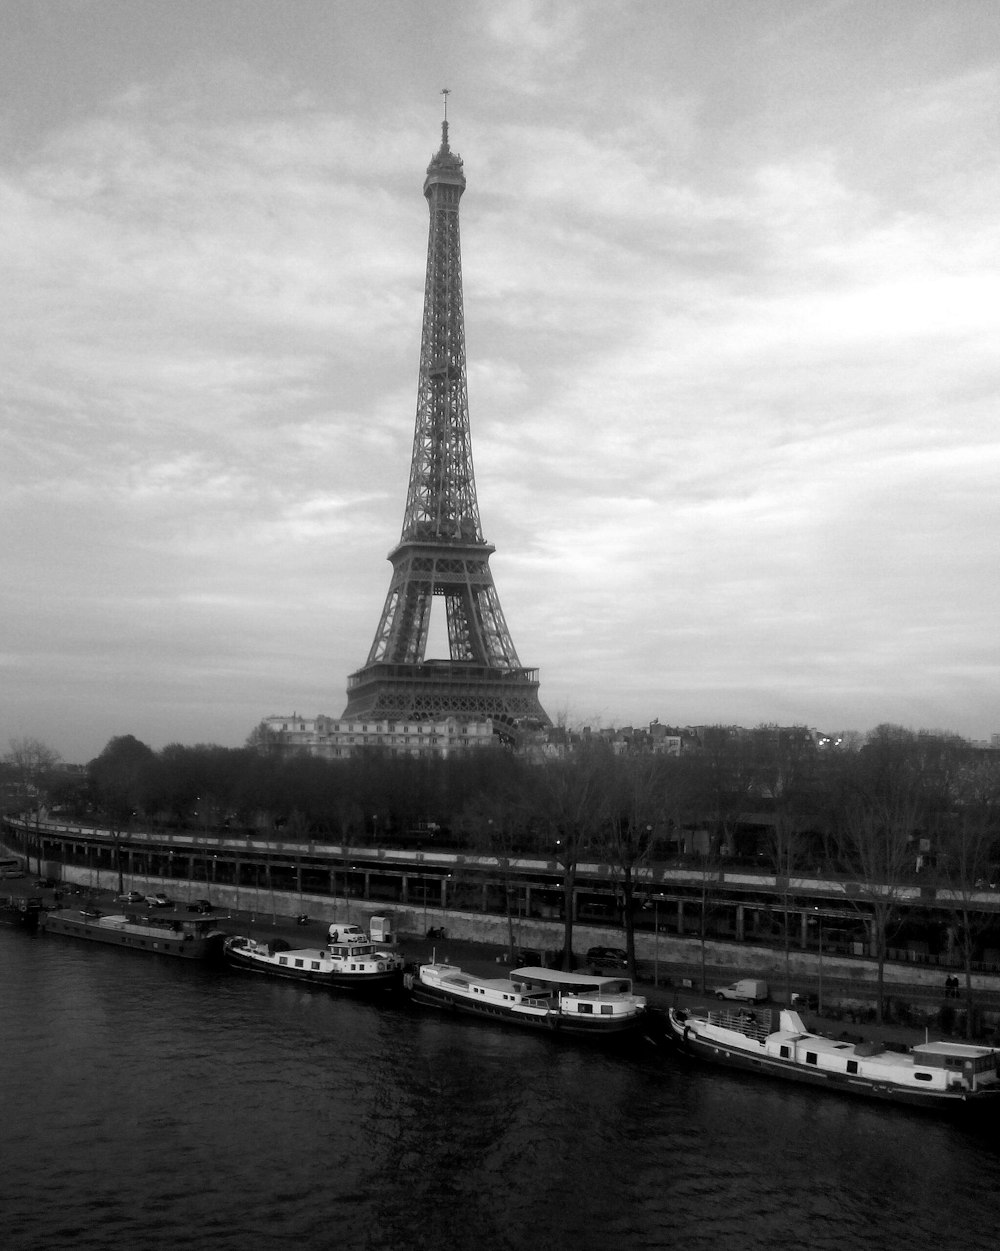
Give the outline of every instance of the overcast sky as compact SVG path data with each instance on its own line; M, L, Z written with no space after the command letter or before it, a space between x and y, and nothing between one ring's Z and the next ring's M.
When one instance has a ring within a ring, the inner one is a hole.
M462 236L471 420L480 509L497 589L522 663L540 668L542 702L553 719L592 725L773 721L864 731L883 721L983 738L1000 729L1000 425L1000 6L993 0L551 0L59 0L6 0L0 9L0 511L0 752L12 736L39 736L69 760L89 760L114 735L132 733L158 750L168 742L238 744L269 713L341 714L347 675L364 664L382 608L402 521L413 432L427 228L421 181L440 139L441 87L449 87L450 140L465 161Z

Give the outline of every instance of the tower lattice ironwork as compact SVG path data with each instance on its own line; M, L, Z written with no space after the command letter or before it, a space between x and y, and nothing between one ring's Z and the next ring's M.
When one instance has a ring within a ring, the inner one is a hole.
M520 666L488 564L495 547L483 539L475 484L469 419L458 206L466 185L462 159L449 148L447 113L440 148L430 162L423 188L430 216L416 418L408 492L400 541L388 556L393 568L389 590L366 664L348 678L348 703L342 717L368 716L419 719L454 715L466 720L490 718L502 724L550 723L538 700L538 673ZM444 598L450 659L425 659L433 596Z

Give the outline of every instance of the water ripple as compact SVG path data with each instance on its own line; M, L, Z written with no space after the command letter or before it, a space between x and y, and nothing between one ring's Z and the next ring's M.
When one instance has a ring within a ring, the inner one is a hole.
M619 1055L386 1004L376 1004L114 952L0 932L0 1044L8 1077L0 1096L0 1219L5 1249L32 1251L142 1246L145 1251L252 1251L293 1246L299 1251L503 1251L685 1247L685 1251L809 1246L810 1251L842 1251L878 1243L881 1251L993 1247L1000 1160L996 1140L902 1112L686 1065L668 1053Z

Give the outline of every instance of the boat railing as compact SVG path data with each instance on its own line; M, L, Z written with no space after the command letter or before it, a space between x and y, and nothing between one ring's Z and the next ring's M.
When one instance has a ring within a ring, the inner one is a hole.
M733 1009L727 1008L710 1010L708 1014L709 1023L715 1026L735 1031L762 1043L773 1030L771 1008L753 1009L744 1007Z

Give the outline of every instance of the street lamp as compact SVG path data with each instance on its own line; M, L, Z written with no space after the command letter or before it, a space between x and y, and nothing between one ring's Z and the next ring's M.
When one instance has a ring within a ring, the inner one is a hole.
M659 896L654 897L654 986L658 986L659 943L659 933L658 912Z
M818 923L818 946L819 950L818 973L817 1000L817 1012L822 1015L823 989L823 946L822 915L818 915L817 919Z
M659 935L660 931L658 917L658 911L659 903L663 899L662 895L656 895L653 900L654 906L654 986L658 986L659 944Z

